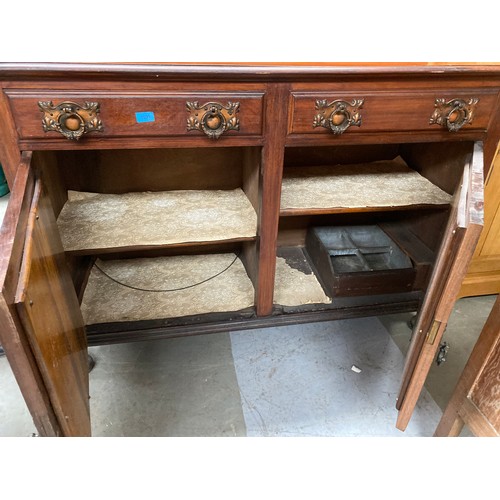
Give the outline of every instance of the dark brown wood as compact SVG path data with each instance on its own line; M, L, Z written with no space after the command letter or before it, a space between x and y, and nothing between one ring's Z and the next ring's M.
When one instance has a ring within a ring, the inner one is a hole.
M216 148L224 148L228 146L234 147L255 146L262 146L265 140L260 136L223 136L217 140L213 140L205 136L180 136L156 137L142 136L125 138L119 137L100 138L95 136L89 135L84 140L78 141L77 150L107 150L112 149L116 150L139 149L158 149L167 147L172 149L205 147ZM21 150L28 150L32 151L43 150L74 150L75 148L73 141L57 139L44 138L36 140L19 140L18 145Z
M430 249L413 233L409 229L404 223L393 223L381 223L380 226L391 238L408 256L412 262L416 273L413 283L413 290L425 290L427 286L434 263L437 255Z
M335 276L331 283L331 287L335 290L334 296L359 296L370 295L378 293L400 293L414 289L414 283L416 274L414 269L395 271L391 273L380 271L353 273L345 273Z
M188 253L183 251L184 249L189 250L195 244L201 254L206 246L209 249L216 247L222 250L227 244L232 245L232 244L255 241L258 237L241 237L239 238L233 238L217 241L202 241L194 243L188 242L160 245L140 245L113 247L73 250L65 252L70 256L101 255L111 254L112 255L125 255L125 253L136 254L140 253L152 255L155 253L158 255L163 254L168 254L162 250L175 249L172 254Z
M400 149L402 156L409 166L420 173L423 176L449 194L453 194L456 190L462 175L463 167L470 159L473 149L473 142L462 142L460 143L448 143L410 144L402 145Z
M235 81L302 81L328 79L341 76L347 80L363 77L372 79L381 78L405 79L419 77L427 77L437 81L452 79L453 80L486 77L498 77L500 72L497 64L475 64L383 63L306 63L282 64L278 63L262 64L171 64L143 63L139 64L115 63L100 64L84 63L11 63L0 64L0 75L6 79L84 79L125 81L129 80L164 81L216 81L220 82Z
M33 200L28 221L24 252L16 298L16 306L41 372L63 435L68 436L90 436L89 382L88 375L87 347L82 317L77 297L66 264L53 211L48 196L43 193L41 181L36 181Z
M410 207L394 210L309 214L279 217L282 168L295 165L358 163L402 155L414 169L451 194L456 190L467 153L473 142L484 141L485 162L492 158L500 136L500 64L463 64L244 64L0 64L0 130L5 140L0 147L0 157L12 186L22 150L36 151L34 164L44 181L56 216L59 212L70 189L103 193L179 189L243 189L258 215L258 235L250 240L155 248L115 249L101 258L227 251L238 251L256 290L256 319L248 316L217 321L209 317L199 317L190 325L159 320L156 326L120 325L108 331L114 342L183 334L204 333L261 325L288 324L325 318L352 317L366 313L374 314L420 305L421 293L402 299L399 293L381 300L372 295L350 298L340 297L334 309L324 312L315 307L277 308L272 306L277 245L302 245L310 225L391 224L414 262L416 273L414 288L426 288L431 267L436 260L429 296L422 315L429 328L437 322L436 339L443 333L446 314L453 302L451 290L457 283L448 277L453 269L457 279L470 258L476 235L469 225L458 224L456 233L440 248L451 208ZM87 134L78 141L67 140L55 132L43 132L37 101L67 99L98 101L104 132ZM215 141L198 130L188 131L186 102L240 102L239 129L228 130ZM363 97L362 124L339 135L312 127L315 99L347 99ZM435 108L435 99L469 98L479 97L474 120L456 133L428 123ZM400 423L411 414L411 400L418 395L436 340L430 348L417 343L412 349L402 385L411 389L405 397ZM71 256L67 283L81 295L93 256ZM5 283L11 294L17 282L22 245L13 243L13 255ZM16 311L6 301L13 338L25 335ZM138 124L134 113L153 110L156 121ZM32 356L31 379L42 380L39 366ZM27 400L33 414L38 412L36 398ZM479 213L482 199L471 199ZM10 358L24 355L10 349ZM19 227L24 231L25 219L21 218Z
M365 163L383 160L392 160L399 154L400 146L397 144L377 144L361 145L354 145L314 147L289 147L285 150L284 167L303 166L335 165L344 164L352 164Z
M304 134L291 134L287 136L286 142L286 146L301 147L325 147L334 145L338 146L383 144L406 143L439 142L486 141L487 137L486 132L465 129L458 134L453 134L450 138L450 132L440 130L427 132L425 131L406 131L402 132L398 131L386 132L365 132L356 134L347 133L335 136L331 134L320 135ZM26 143L26 148L35 149L42 146L35 143Z
M18 129L19 137L23 139L43 139L54 134L54 140L68 141L57 132L45 132L42 126L42 114L37 106L40 101L53 101L54 105L68 101L80 103L87 102L98 102L100 107L99 117L102 121L102 132L91 134L87 137L98 135L101 140L107 137L153 136L162 136L203 135L202 132L190 132L187 127L187 121L190 115L186 108L186 102L198 101L202 104L213 100L225 104L229 101L240 103L239 117L240 121L239 130L227 130L223 137L260 135L262 131L262 93L248 92L228 93L220 92L216 94L208 93L201 89L195 93L187 93L180 88L177 92L165 93L149 93L145 95L130 93L115 92L111 89L102 93L87 91L74 91L70 92L54 91L8 90L7 94ZM154 112L154 121L138 122L136 118L136 112ZM87 136L79 140L85 141Z
M44 180L45 189L50 198L52 206L56 219L67 200L67 186L66 188L64 177L68 175L66 165L59 161L59 155L52 151L40 153L36 152L33 154L32 167L36 170L38 175Z
M261 175L261 155L262 153L260 148L245 148L243 152L243 157L242 184L241 186L258 215L260 209Z
M276 309L274 314L263 317L257 317L251 314L242 318L241 314L235 315L227 314L214 320L214 315L209 315L209 318L199 316L192 318L183 318L174 322L167 320L160 320L140 322L86 325L86 329L89 346L180 337L271 327L362 317L368 317L387 314L395 314L417 310L420 303L420 296L413 294L408 294L404 296L398 294L397 298L385 296L377 300L360 301L356 306L352 298L344 303L333 308L316 311L286 312Z
M86 285L87 285L91 270L96 258L95 256L73 256L66 254L66 260L75 291L77 295L79 303L81 304Z
M479 145L475 145L473 157L465 168L461 189L455 194L454 205L422 307L419 312L405 366L397 404L399 412L397 426L401 431L406 428L421 391L427 375L436 353L468 266L481 232L483 221L483 159L482 150Z
M59 165L66 178L66 188L71 190L112 194L147 191L161 191L191 189L203 190L208 189L234 189L243 186L243 170L246 148L230 148L211 148L167 149L114 150L69 152L60 156Z
M288 87L285 83L269 88L266 97L266 103L264 120L266 140L262 153L262 162L261 201L259 225L259 246L258 250L259 266L259 274L256 299L257 315L262 316L271 314L273 305L275 271L276 267L276 258L277 240L284 153L285 131L288 110L287 104Z
M407 210L433 210L437 208L446 209L450 206L447 204L437 205L439 204L419 204L417 205L383 206L367 207L339 207L317 208L289 208L280 210L280 217L300 216L309 215L336 214L374 212L383 212Z
M472 89L460 92L450 89L445 89L437 91L421 91L413 93L393 91L389 93L352 90L348 92L334 93L334 89L327 91L321 89L315 92L292 92L293 102L292 106L293 114L289 134L313 134L317 135L332 134L328 129L313 126L314 117L317 113L315 106L317 100L332 100L341 99L349 102L355 99L364 99L363 107L360 111L363 120L359 127L349 127L345 134L357 135L365 132L392 131L441 130L438 126L429 123L434 110L434 104L437 98L443 97L468 99L472 97L480 98L475 110L474 119L470 124L464 125L463 130L486 130L492 113L495 109L497 90Z
M33 354L26 334L17 314L14 303L24 246L26 227L34 189L34 176L30 168L31 154L24 152L22 161L18 168L15 182L12 188L9 202L0 231L0 321L0 342L6 353L10 365L32 417L35 425L41 435L46 436L56 436L61 435L62 431L56 417L44 382Z
M21 162L21 154L17 144L17 136L14 121L5 95L2 91L0 95L0 115L2 118L0 121L0 137L2 138L0 141L0 161L8 183L8 184L12 190L13 188L17 168Z
M436 436L458 436L465 422L476 435L498 435L500 431L500 417L498 393L499 387L499 369L498 365L500 356L500 298L497 298L483 328L444 412L434 434ZM476 411L463 411L463 407L468 401L469 405L473 404Z
M334 300L338 297L365 296L395 293L402 293L412 290L416 274L411 262L409 268L375 270L369 268L366 262L364 270L353 271L349 269L338 270L333 264L331 251L335 252L334 245L329 248L315 231L308 231L305 247L305 251L316 272L318 278L327 294ZM364 235L367 239L379 229L375 226L364 226ZM343 232L343 237L348 238L348 233ZM357 258L351 253L350 258ZM351 241L353 248L355 244Z
M429 210L420 211L405 211L355 212L336 214L322 214L287 217L280 217L278 240L279 246L294 245L304 245L307 228L312 225L324 226L333 225L382 224L395 222L405 227L433 251L437 251L449 217L449 210Z
M243 243L239 252L240 258L245 267L248 275L251 280L255 290L255 299L257 299L257 295L259 275L258 248L258 239L253 241L248 241Z
M117 248L115 252L109 253L103 253L91 256L94 258L98 257L103 260L111 260L133 258L151 258L163 256L190 255L220 253L225 253L229 252L238 253L243 253L242 248L247 245L255 244L255 240L249 241L236 241L226 240L221 242L209 243L200 245L197 243L192 243L181 246L176 245L159 247L144 248L133 250L130 248Z
M422 211L417 214L409 212L405 217L399 217L396 219L398 223L401 223L425 245L432 251L437 254L449 219L451 208L447 210L430 211Z

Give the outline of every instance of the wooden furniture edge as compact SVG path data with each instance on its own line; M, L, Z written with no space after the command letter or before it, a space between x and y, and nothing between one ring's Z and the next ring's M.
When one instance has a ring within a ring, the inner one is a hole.
M169 63L135 64L113 63L48 63L30 62L12 63L0 63L0 79L25 78L29 79L70 77L77 78L128 78L159 81L164 80L230 80L262 81L271 79L277 81L302 80L328 78L333 76L352 77L360 76L367 77L400 77L407 78L432 75L437 77L442 76L465 76L469 75L484 76L500 76L500 63L470 64L425 64L419 65L406 63L388 64L359 63L349 64L336 63L314 64L293 63L287 64L247 64L224 63L215 64L205 63L193 64Z

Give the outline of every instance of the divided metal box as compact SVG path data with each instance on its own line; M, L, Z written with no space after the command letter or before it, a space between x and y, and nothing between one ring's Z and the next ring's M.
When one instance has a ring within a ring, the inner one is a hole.
M416 272L409 257L391 239L380 227L374 225L366 226L313 227L308 230L306 241L306 250L321 282L327 293L332 296L357 296L371 294L399 293L411 290L415 279Z

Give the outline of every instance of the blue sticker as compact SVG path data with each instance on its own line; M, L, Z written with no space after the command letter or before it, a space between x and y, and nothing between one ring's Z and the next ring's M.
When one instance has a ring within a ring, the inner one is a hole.
M148 111L144 112L137 112L135 113L136 117L136 122L139 123L155 122L155 117L154 112Z

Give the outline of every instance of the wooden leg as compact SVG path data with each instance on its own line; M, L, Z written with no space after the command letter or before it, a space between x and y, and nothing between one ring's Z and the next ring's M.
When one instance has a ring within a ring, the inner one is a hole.
M445 421L441 420L434 434L434 437L455 437L459 436L464 426L464 422L462 418L457 414L455 420L449 419Z

